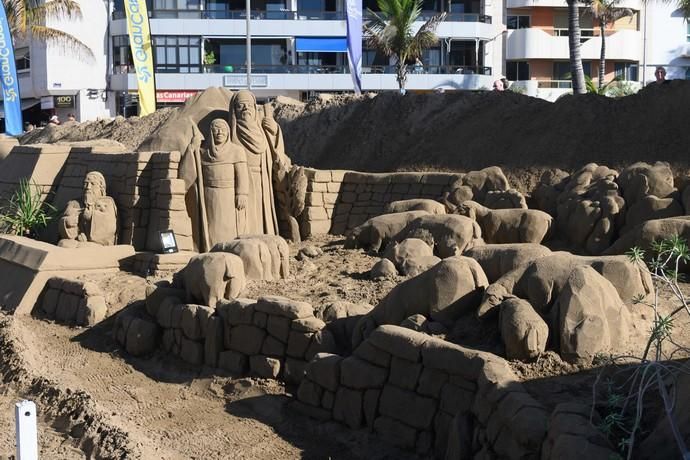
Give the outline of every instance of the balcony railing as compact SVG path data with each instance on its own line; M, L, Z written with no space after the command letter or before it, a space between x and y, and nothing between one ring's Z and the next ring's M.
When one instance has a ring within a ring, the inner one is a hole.
M349 66L345 65L270 65L252 64L252 72L259 74L345 74L349 73ZM235 73L246 74L246 65L242 65L207 65L201 66L179 65L156 65L155 73L201 73L228 74ZM407 67L410 75L421 74L438 74L491 75L491 67L481 66L440 65L422 67L411 65ZM396 74L396 67L391 65L374 65L372 66L362 66L363 74ZM114 74L121 74L134 73L135 69L133 65L119 65L114 67Z
M207 10L185 9L155 9L148 11L148 16L153 19L246 19L246 10ZM250 12L250 18L254 20L345 20L347 14L343 11L320 11L304 10L292 11L288 10L282 11L275 11L255 10ZM491 16L468 13L450 13L446 15L445 21L452 22L482 22L491 25ZM440 12L431 11L423 11L419 18L420 21L426 21ZM112 20L125 19L125 11L113 11ZM365 19L371 19L369 13L364 12Z

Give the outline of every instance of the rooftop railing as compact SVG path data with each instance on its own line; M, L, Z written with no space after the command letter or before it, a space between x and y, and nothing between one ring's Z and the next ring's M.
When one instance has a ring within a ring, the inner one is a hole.
M272 65L252 64L252 72L257 74L349 74L349 65L322 65L318 64L302 65ZM481 66L446 65L422 66L422 67L411 65L407 68L409 75L431 74L462 75L491 75L491 67ZM246 65L205 65L201 66L185 65L156 65L155 73L201 73L228 74L236 73L241 74L246 74ZM362 67L362 73L367 74L395 74L397 70L394 65L373 65ZM114 67L114 74L121 74L134 73L135 69L133 65L118 65Z
M246 10L206 10L184 9L155 9L148 11L148 16L153 19L246 19ZM346 20L346 13L342 11L318 11L304 10L292 11L288 10L282 11L275 11L255 10L250 12L250 18L254 20ZM491 24L491 16L469 13L448 13L444 20L450 22L479 22ZM441 13L434 11L423 11L418 21L425 21ZM113 11L112 20L125 19L125 11ZM365 11L364 15L365 19L371 19L371 15Z

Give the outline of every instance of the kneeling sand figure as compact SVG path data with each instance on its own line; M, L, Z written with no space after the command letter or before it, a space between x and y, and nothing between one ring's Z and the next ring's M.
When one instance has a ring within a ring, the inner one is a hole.
M59 223L59 231L60 237L59 246L73 248L93 244L108 246L116 244L117 224L117 210L114 200L106 194L106 182L104 176L99 172L94 171L87 174L84 180L82 200L83 204L76 200L69 201Z

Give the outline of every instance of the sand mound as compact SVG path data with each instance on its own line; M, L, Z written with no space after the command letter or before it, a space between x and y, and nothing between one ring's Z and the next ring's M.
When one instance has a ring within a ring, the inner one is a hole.
M590 94L578 97L566 96L554 103L509 92L474 92L409 95L383 93L375 97L320 99L305 105L277 106L276 113L284 130L287 151L296 163L323 169L338 168L375 172L425 169L448 170L474 170L493 165L501 166L520 188L530 188L545 168L577 168L589 162L598 162L617 168L636 161L668 161L678 168L687 168L690 158L687 153L690 137L687 120L690 115L690 81L673 81L666 85L645 88L636 95L615 99Z
M98 139L108 139L119 142L131 151L137 149L142 142L161 127L178 109L164 108L144 117L131 117L126 119L120 116L113 119L108 119L79 123L65 123L59 126L49 125L42 129L38 129L24 135L20 140L21 144L81 142Z

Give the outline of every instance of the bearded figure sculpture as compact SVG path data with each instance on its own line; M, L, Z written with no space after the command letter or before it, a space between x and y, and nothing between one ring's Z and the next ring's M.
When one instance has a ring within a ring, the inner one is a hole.
M91 171L84 178L82 201L73 200L67 203L66 208L58 223L60 238L58 246L72 248L97 244L98 245L108 246L116 244L117 236L117 208L113 199L106 195L106 182L104 177L100 172Z
M259 234L278 235L278 226L273 187L273 170L275 161L274 152L278 148L282 148L282 134L278 125L272 126L274 135L264 129L264 121L259 116L259 112L254 95L250 91L242 90L234 95L230 104L230 125L232 141L244 148L249 172L250 187L248 197L246 234Z

